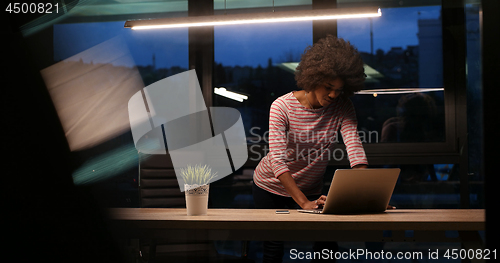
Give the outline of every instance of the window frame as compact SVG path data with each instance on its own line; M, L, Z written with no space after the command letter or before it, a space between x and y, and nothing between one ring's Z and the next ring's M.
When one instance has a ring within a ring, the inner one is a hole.
M443 53L443 75L444 97L446 137L444 142L406 143L369 143L363 144L370 164L376 165L387 164L442 163L464 163L460 160L468 153L464 149L467 143L467 125L466 118L459 118L466 115L466 96L465 62L466 48L465 41L464 6L450 0L442 0L442 23L443 39L442 43ZM328 21L313 21L313 44L328 34L337 35L337 20ZM337 6L336 1L312 0L312 9L333 8ZM213 105L212 96L214 86L202 86L203 92L208 105ZM261 147L253 147L253 153L260 148L260 155L265 156L265 143L256 143ZM329 165L347 165L348 161L339 161L331 160ZM401 7L397 5L390 6L394 3L379 3L383 7ZM338 148L345 149L345 145L339 144ZM249 165L255 165L256 161L249 161ZM213 46L205 52L213 52ZM202 76L208 78L213 79L213 76ZM197 2L197 0L190 0L190 2ZM456 32L463 32L463 34L456 34Z

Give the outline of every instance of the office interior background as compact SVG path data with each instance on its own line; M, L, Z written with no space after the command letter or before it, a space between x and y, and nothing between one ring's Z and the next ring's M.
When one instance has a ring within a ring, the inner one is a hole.
M495 139L489 123L496 119L493 101L498 82L493 74L498 67L495 33L500 23L490 12L499 6L495 1L461 0L395 1L391 0L329 1L296 0L292 1L124 1L106 0L102 1L58 1L65 12L46 14L9 14L4 31L11 43L4 51L9 58L4 73L9 80L4 101L8 121L5 128L9 133L5 150L10 156L4 194L7 208L15 211L10 218L19 231L13 240L22 243L23 237L37 233L47 238L53 230L58 238L53 243L66 249L65 256L74 255L94 240L98 257L115 250L102 218L102 209L109 207L141 207L140 180L140 155L135 148L127 118L127 102L133 92L164 78L196 68L206 105L231 107L240 110L245 128L250 160L233 174L211 184L209 208L253 208L251 189L252 171L266 151L269 107L276 98L297 88L293 71L306 47L327 34L333 34L350 41L361 52L368 77L363 91L351 98L355 106L360 132L371 167L400 167L401 173L390 203L399 208L486 208L495 190L487 187L495 173L487 169L494 161ZM380 6L383 17L339 20L326 23L301 22L234 26L216 26L211 28L135 31L122 27L127 20L152 18L330 8L360 7ZM330 161L325 177L326 191L335 169L349 167L348 159L337 156ZM216 86L248 96L247 100L239 102L214 94ZM85 223L86 227L74 227L65 218ZM220 243L218 249L231 251L228 244ZM81 240L74 241L70 235L84 235ZM33 250L40 252L49 244ZM32 239L43 243L43 237ZM338 149L344 149L341 139ZM39 217L50 219L42 222Z

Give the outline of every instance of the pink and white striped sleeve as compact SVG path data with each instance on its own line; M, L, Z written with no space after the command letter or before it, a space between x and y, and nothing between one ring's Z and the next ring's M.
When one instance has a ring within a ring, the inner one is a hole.
M277 178L280 175L286 172L289 172L289 169L285 162L286 158L287 134L288 126L289 122L288 117L286 106L282 100L277 100L272 103L270 110L269 129L269 153L271 166L275 177Z
M357 129L357 120L355 112L354 107L350 99L347 100L343 108L343 116L340 130L345 144L351 168L357 165L362 164L368 164L367 158L359 136Z

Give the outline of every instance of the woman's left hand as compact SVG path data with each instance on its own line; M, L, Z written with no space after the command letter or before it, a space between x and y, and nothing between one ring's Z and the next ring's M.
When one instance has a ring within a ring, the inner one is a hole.
M326 197L325 195L321 195L316 201L315 199L315 203L319 206L317 207L322 207L324 206L326 201Z

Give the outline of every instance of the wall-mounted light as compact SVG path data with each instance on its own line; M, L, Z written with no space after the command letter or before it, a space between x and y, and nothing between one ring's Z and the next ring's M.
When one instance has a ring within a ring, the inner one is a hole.
M222 87L220 88L216 88L214 89L214 93L231 99L241 102L244 100L248 99L248 97L244 95L226 90L226 89Z
M372 96L376 97L379 95L392 94L401 94L416 93L431 92L440 91L444 91L444 88L395 88L393 89L390 88L386 89L378 89L362 90L355 93L357 94L374 95Z
M311 10L285 11L258 13L236 14L217 15L205 16L198 16L154 19L146 20L136 20L126 21L124 27L136 30L141 29L177 28L182 27L210 26L231 25L242 24L267 23L301 21L321 20L340 19L354 18L377 17L382 16L380 8L376 7L361 7L357 8L320 9Z

